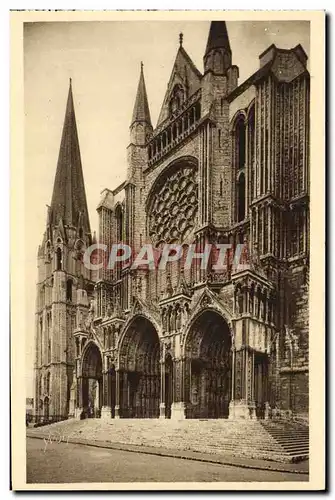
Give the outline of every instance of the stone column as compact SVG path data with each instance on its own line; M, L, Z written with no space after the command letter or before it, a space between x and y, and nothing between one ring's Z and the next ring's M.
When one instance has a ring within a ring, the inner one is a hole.
M129 401L129 391L128 374L125 370L122 373L122 383L122 387L121 391L122 395L120 406L122 412L124 417L129 418L130 414Z
M115 419L119 419L120 417L120 373L118 368L115 373L116 378L115 391L116 389L115 398Z
M111 408L112 406L112 374L110 370L108 370L107 379L107 406Z
M173 401L171 407L171 419L177 420L181 420L186 418L185 412L184 389L183 391L184 384L183 379L184 381L185 363L185 358L178 358L173 360Z
M253 376L253 353L251 348L243 347L239 350L236 350L235 355L235 368L232 375L233 379L234 379L232 399L229 406L229 418L234 419L251 419L255 418L255 403L252 396L253 392L254 377Z
M97 379L96 382L95 393L94 402L94 406L93 410L94 414L94 418L98 418L97 417L99 414L100 407L103 400L103 389L102 380Z
M160 413L159 418L165 418L165 361L161 359L160 364Z
M263 365L262 382L263 387L264 407L264 419L266 420L270 418L271 409L269 401L269 392L268 388L269 378L269 368L268 361L266 360Z
M76 406L74 416L76 419L80 419L83 411L83 380L81 376L77 378L77 391Z
M233 345L232 350L232 378L231 397L231 402L234 401L235 397L235 348Z
M104 419L110 419L111 417L111 413L110 392L110 376L107 370L106 369L103 373L103 398L101 412L101 418Z

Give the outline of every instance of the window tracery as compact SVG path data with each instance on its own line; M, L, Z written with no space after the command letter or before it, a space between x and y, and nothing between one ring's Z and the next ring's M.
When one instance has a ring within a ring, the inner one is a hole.
M155 244L157 245L162 242L168 243L185 241L194 227L198 210L198 188L196 178L196 171L194 167L190 165L186 165L180 167L171 174L164 178L165 182L160 182L159 186L153 195L149 210L149 234Z

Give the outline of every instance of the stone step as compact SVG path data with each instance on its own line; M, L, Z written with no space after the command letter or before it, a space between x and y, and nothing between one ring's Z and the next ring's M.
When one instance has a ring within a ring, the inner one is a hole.
M291 438L289 436L281 437L271 436L277 441L283 443L294 443L305 442L309 442L309 437L305 437Z
M275 441L285 447L286 446L292 446L309 445L309 439L290 440L288 439L284 440L274 439Z
M277 425L273 422L269 425L264 425L259 421L207 420L206 421L194 420L175 421L166 419L117 419L112 420L90 419L81 421L73 419L43 427L43 432L59 432L64 435L92 440L103 440L116 443L145 445L218 454L223 454L288 462L294 460L308 458L308 431L304 438L292 433L292 427L285 424ZM280 427L280 434L276 432ZM302 426L293 426L297 429Z
M293 436L294 435L308 435L310 431L306 430L286 430L288 431L282 430L277 430L270 428L266 429L271 432L275 435L286 435L288 434Z
M297 451L304 450L304 451L309 450L309 444L299 444L301 445L296 445L284 446L280 445L283 451L291 452L297 450Z
M262 425L277 442L281 447L285 453L295 461L308 458L309 452L309 431L306 426L295 422L284 423L276 425L276 422L262 422Z

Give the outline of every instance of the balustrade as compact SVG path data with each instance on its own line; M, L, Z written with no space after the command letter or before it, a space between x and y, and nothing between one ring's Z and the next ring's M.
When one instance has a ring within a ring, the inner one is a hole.
M182 108L180 114L171 118L165 125L164 129L156 131L156 135L153 137L148 146L148 165L150 166L160 159L171 150L174 146L178 144L193 132L201 116L201 109L200 100L201 94L198 90Z

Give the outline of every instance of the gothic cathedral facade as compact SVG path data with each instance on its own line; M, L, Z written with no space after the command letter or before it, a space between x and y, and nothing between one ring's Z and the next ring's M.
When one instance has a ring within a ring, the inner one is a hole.
M110 269L105 265L94 271L85 265L85 250L97 242L90 229L71 85L69 94L52 199L43 240L38 252L38 270L35 355L35 416L48 421L71 417L132 418L308 418L309 172L309 78L306 55L301 45L286 50L272 45L259 56L259 69L242 84L238 85L239 69L234 65L225 21L211 22L204 58L204 72L198 70L184 48L182 36L156 127L152 126L142 65L131 124L127 174L124 182L114 190L104 189L99 206L99 243L110 251L114 243L125 242L137 254L146 243L158 250L166 243L178 243L186 251L192 243L203 249L206 244L228 244L233 250L243 243L248 258L242 269L233 267L229 258L224 273L199 266L199 260L188 269L183 256L164 269L132 268L131 259Z

